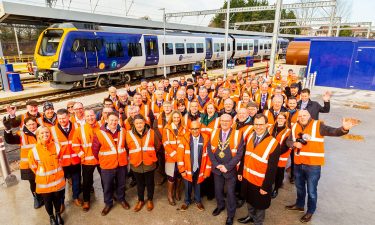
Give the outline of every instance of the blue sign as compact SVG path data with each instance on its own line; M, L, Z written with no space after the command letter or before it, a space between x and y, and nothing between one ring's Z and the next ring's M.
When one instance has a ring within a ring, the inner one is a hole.
M115 60L113 60L110 65L111 70L112 69L115 69L117 66L117 61Z

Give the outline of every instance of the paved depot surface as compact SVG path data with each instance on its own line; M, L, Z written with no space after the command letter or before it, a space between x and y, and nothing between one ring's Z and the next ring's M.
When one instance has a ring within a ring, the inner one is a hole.
M329 125L340 126L342 117L350 116L361 120L361 124L353 129L350 133L363 136L365 140L360 142L341 138L326 138L326 164L323 168L318 190L319 195L318 202L318 208L310 224L318 225L367 224L374 224L373 217L375 210L375 187L373 159L375 158L374 128L375 102L375 92L338 89L316 87L313 91L314 99L321 102L321 93L326 90L333 90L334 94L330 114L321 114L321 118ZM183 224L202 225L225 224L226 212L215 218L210 214L216 205L215 201L208 201L205 197L203 200L206 210L200 213L194 204L184 213L177 210L182 201L175 207L168 205L166 195L166 187L156 186L154 201L155 207L152 213L143 208L139 213L122 209L117 203L111 212L104 218L99 214L104 206L103 197L98 174L95 175L95 194L92 198L92 209L87 213L83 213L81 209L73 205L71 201L71 188L67 185L66 210L63 216L66 224L88 224L92 225L121 224L172 224L179 225ZM49 224L48 217L44 208L33 210L33 203L27 181L21 181L18 185L8 188L0 188L0 224L9 225L34 225ZM280 191L279 196L272 203L271 208L267 210L265 224L295 225L300 224L299 219L303 213L285 211L283 206L295 202L295 189L286 179L284 186ZM126 198L133 208L136 202L136 189L132 188L126 192ZM369 105L371 109L361 109L344 106L352 101L357 104L364 103ZM247 214L246 207L237 210L236 219ZM85 103L99 98L92 96ZM19 171L14 172L19 178Z

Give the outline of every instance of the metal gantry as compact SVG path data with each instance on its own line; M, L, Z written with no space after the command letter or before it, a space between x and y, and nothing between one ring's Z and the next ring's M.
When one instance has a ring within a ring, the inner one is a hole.
M303 22L317 22L326 21L330 21L330 17L321 17L319 18L300 19L284 19L280 20L280 23L289 23L296 22L294 23ZM234 27L238 27L244 25L253 25L266 24L270 24L274 23L274 20L259 20L261 21L257 21L239 22L233 23ZM334 21L338 21L342 18L338 17L335 17Z

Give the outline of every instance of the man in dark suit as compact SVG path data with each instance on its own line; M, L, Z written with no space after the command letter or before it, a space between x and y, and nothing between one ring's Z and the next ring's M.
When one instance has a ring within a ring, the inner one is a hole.
M302 100L298 101L297 108L301 110L307 110L310 114L312 119L317 120L319 119L319 113L329 113L330 109L330 102L331 92L327 91L323 95L324 106L321 106L318 102L310 100L310 91L307 87L301 91L301 99Z
M237 175L237 165L240 161L243 155L244 149L244 144L242 134L239 130L233 130L231 127L233 122L232 117L228 114L223 114L220 118L221 129L214 130L211 139L211 146L215 151L207 151L212 164L212 172L214 176L215 186L215 195L217 202L217 208L211 213L215 216L219 215L225 208L224 191L224 185L226 185L227 193L227 216L226 225L232 225L236 209L236 203L235 190Z
M190 126L190 133L186 133L184 137L182 138L177 151L177 159L178 167L179 171L184 179L185 187L185 201L179 210L184 211L188 208L191 203L191 197L192 189L194 189L194 200L198 209L203 212L204 207L201 201L200 188L200 184L209 176L210 172L210 168L209 160L207 155L207 151L211 151L210 140L208 136L201 134L200 130L202 125L197 121L193 121Z

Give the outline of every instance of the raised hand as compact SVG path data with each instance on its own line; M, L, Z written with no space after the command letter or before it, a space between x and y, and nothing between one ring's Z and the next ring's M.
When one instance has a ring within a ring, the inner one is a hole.
M16 114L16 110L17 110L15 106L10 106L9 104L6 108L7 113L12 117L14 117Z
M358 125L358 120L356 120L352 118L343 118L342 125L345 130L349 130L353 127L357 125Z
M323 99L326 103L327 102L330 100L332 93L331 91L326 91L323 95Z

